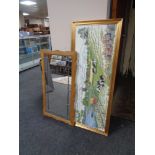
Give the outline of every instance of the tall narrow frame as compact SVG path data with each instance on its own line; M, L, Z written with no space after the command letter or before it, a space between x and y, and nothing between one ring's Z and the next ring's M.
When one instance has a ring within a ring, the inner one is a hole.
M42 74L42 85L43 101L43 115L46 116L50 117L57 120L68 124L72 126L76 125L75 124L75 118L74 120L75 116L74 105L75 89L75 84L76 68L76 62L77 56L75 51L61 51L55 50L57 51L51 51L42 49L41 52L41 58ZM70 120L67 120L59 116L54 115L47 112L46 111L46 85L45 74L44 61L44 57L47 56L48 56L50 59L52 55L66 56L70 56L72 59L72 70L71 74L72 78L71 82L71 86L70 103L70 111L69 116L70 114Z
M75 43L76 43L76 30L78 26L97 25L104 25L115 24L116 26L116 36L115 41L114 56L112 66L112 73L110 81L111 81L110 86L109 97L107 111L106 118L105 129L103 131L93 128L90 127L78 122L74 123L76 124L74 125L85 129L88 130L98 133L103 135L108 136L109 131L110 119L111 112L112 106L113 93L114 89L115 79L117 66L119 51L120 39L121 35L122 25L123 20L121 19L111 19L107 20L101 20L83 21L77 21L72 23L72 33L71 48L74 52L76 50L78 54Z

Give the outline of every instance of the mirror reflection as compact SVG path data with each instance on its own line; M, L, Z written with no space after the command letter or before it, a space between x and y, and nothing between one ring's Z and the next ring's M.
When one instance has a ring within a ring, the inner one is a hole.
M63 56L57 55L53 55L50 57L44 57L44 66L45 72L46 90L46 112L47 112L54 115L62 117L68 120L71 118L69 118L70 106L70 102L71 84L71 80L72 80L71 76L71 72L72 60L70 56Z

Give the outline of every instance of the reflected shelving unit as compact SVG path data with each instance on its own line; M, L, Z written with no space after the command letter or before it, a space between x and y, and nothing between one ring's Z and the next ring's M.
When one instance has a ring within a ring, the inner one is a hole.
M22 71L30 68L35 66L39 64L40 60L40 49L47 49L52 50L51 41L50 35L37 35L35 36L30 36L20 37L19 40L19 71Z

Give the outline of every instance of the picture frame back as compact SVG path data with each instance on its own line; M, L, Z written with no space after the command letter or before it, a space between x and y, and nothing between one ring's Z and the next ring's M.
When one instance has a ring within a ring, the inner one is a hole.
M77 53L78 60L77 64L76 83L75 111L75 126L76 126L107 136L109 132L110 118L112 106L112 101L114 89L115 80L118 58L121 33L123 19L110 19L108 20L102 20L80 21L76 21L72 23L72 31L71 50L76 51Z

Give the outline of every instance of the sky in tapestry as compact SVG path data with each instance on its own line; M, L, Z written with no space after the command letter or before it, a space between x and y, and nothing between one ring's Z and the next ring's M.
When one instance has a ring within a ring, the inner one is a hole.
M115 35L116 25L86 25L84 26L78 26L76 30L75 49L78 54L78 59L76 83L76 98L75 102L76 108L76 121L85 125L91 128L96 128L99 130L104 130L105 126L106 117L109 95L110 82L112 70L112 66L114 51L115 39Z

